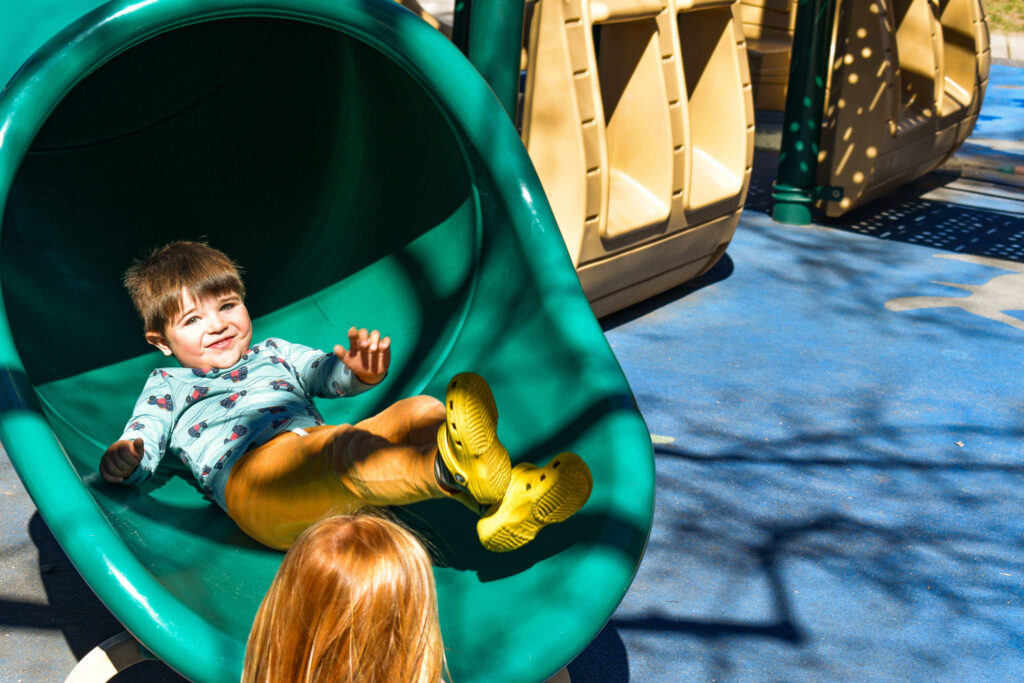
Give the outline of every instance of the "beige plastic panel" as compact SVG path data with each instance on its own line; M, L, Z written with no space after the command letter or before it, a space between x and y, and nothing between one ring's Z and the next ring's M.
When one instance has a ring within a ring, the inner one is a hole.
M736 49L736 30L739 26L732 7L678 12L677 25L688 105L690 179L687 196L686 213L689 224L700 223L736 208L735 198L744 195L750 156L746 132L753 121L753 107L749 92L749 72L744 53Z
M819 158L819 184L843 187L844 197L840 202L826 202L827 214L834 217L932 170L954 152L971 131L976 120L987 81L989 58L988 33L980 0L842 0L837 13L832 65Z
M418 0L395 0L408 9L409 9L433 27L439 31L449 39L452 39L452 31L453 27L449 24L443 22L428 11L420 4Z
M755 109L784 111L796 11L796 0L742 0L741 9L749 59Z
M990 46L988 28L981 2L969 0L951 0L941 9L939 14L944 40L944 97L940 111L942 115L955 115L961 118L958 128L954 150L969 136L977 120L987 85L990 62ZM972 44L974 48L973 55L969 48ZM959 115L962 109L966 115Z
M614 240L664 224L669 218L673 176L673 141L668 91L662 63L662 43L671 40L659 31L654 18L599 25L595 29L600 39L597 64L605 125L608 165L608 191L607 216L600 234L604 241ZM592 8L599 9L600 4L592 3Z
M726 0L540 0L528 4L530 33L527 48L527 76L522 115L524 142L536 167L585 290L598 316L644 299L698 275L719 260L732 236L748 190L753 153L753 104L738 1Z

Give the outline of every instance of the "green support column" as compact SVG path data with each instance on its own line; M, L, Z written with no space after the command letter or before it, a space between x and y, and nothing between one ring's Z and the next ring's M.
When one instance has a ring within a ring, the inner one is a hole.
M836 0L799 0L798 4L784 116L784 124L777 178L773 186L773 218L780 223L803 225L811 223L811 209L814 202L822 198L837 199L834 189L818 187L816 182L819 141L829 63Z
M456 0L453 31L453 41L464 53L490 86L515 124L516 119L524 11L524 0L478 0L475 4L470 0Z
M452 40L462 53L468 57L469 49L469 41L470 21L472 5L472 0L455 0L453 19L453 29Z

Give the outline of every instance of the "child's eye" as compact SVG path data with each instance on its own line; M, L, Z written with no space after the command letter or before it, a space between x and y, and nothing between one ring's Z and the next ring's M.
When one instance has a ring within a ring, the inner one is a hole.
M236 306L236 302L229 302L222 305L220 310L222 311L226 311L231 309Z
M199 317L197 316L192 316L185 320L183 324L186 325L190 325L194 323L199 321Z

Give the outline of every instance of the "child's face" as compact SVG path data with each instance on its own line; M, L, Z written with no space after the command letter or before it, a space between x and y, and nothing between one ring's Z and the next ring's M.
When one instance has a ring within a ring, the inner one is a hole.
M252 327L247 309L238 294L230 293L195 301L186 290L182 290L182 311L169 322L163 334L146 332L147 340L167 355L173 355L182 366L192 368L226 368L234 365L251 345Z

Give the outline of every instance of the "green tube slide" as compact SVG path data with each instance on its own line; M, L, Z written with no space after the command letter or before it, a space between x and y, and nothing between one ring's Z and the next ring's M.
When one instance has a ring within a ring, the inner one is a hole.
M205 237L244 264L257 337L277 336L329 349L351 324L380 328L395 339L392 373L381 387L355 398L320 403L328 422L353 422L406 395L442 395L450 375L472 369L490 380L500 409L499 433L516 461L546 462L563 450L578 451L594 471L592 499L572 520L544 529L533 544L507 555L490 554L478 545L471 513L451 501L432 501L397 511L433 545L443 631L454 681L543 681L585 648L619 604L638 566L652 522L654 477L651 441L626 382L585 300L535 172L499 102L457 48L390 0L122 0L98 6L88 0L30 4L2 0L0 79L11 78L0 98L0 290L0 439L46 522L92 590L143 645L183 675L195 681L237 681L250 622L283 556L249 541L194 485L184 467L168 463L140 490L106 485L96 473L101 452L119 435L149 370L166 360L148 347L119 277L132 258L167 240Z

